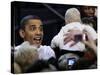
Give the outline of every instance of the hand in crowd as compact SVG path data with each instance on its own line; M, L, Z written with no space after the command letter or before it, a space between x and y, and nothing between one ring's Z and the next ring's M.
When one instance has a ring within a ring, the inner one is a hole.
M82 32L79 30L70 30L69 33L68 33L63 36L67 36L64 38L64 44L66 44L70 41L73 40L74 41L72 45L71 46L75 45L77 42L75 42L75 35L81 35L85 34L85 38L84 40L82 36L82 42L87 46L93 50L95 50L93 51L97 54L96 48L97 49L96 45L90 34L86 31ZM87 38L86 39L86 37L87 37Z
M97 53L97 47L94 40L93 39L90 34L86 31L84 31L84 32L87 37L87 39L82 41L84 42L83 43L90 48L95 52L96 55Z

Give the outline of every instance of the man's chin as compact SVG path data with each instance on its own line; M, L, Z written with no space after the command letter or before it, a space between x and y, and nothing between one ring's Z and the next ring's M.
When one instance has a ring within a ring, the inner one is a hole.
M31 44L37 48L39 48L41 44L42 43L36 43L34 44L35 43Z

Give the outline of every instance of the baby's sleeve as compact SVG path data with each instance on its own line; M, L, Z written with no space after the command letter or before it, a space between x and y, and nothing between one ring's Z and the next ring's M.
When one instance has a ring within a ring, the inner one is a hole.
M59 36L58 35L54 36L54 37L51 42L51 48L53 48L58 47L59 41Z
M62 27L59 33L55 36L53 38L51 42L51 46L52 48L61 47L63 45L63 41L65 29L65 27ZM67 30L66 29L66 31L67 31Z
M94 40L98 39L97 38L97 34L95 30L90 26L88 26L84 29L86 29L87 32L88 30L88 32L91 36L93 39Z

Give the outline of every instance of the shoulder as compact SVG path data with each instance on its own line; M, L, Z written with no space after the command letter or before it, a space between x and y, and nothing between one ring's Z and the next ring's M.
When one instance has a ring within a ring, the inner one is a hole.
M90 25L85 25L85 29L90 32L95 32L96 34L96 32L93 27L89 26Z
M15 51L20 50L18 49L22 46L20 45L19 45L15 47Z
M47 60L51 58L51 57L55 57L55 54L52 48L49 46L44 45L43 47L43 45L39 47L41 48L38 49L39 54L39 58L42 59Z
M46 49L50 50L54 50L49 46L45 45L41 45L40 48L41 49L48 50Z
M91 36L95 41L97 38L97 33L94 29L94 28L88 25L87 26L86 24L85 29Z
M54 50L50 47L52 46L48 46L44 45L45 46L41 46L38 50L39 52L50 53L54 53Z

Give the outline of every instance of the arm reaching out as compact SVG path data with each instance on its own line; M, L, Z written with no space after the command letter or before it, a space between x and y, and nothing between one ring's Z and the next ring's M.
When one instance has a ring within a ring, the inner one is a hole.
M86 31L83 32L86 34L86 35L88 39L87 40L83 40L83 43L93 50L97 56L97 48L95 43L93 39L90 34Z

